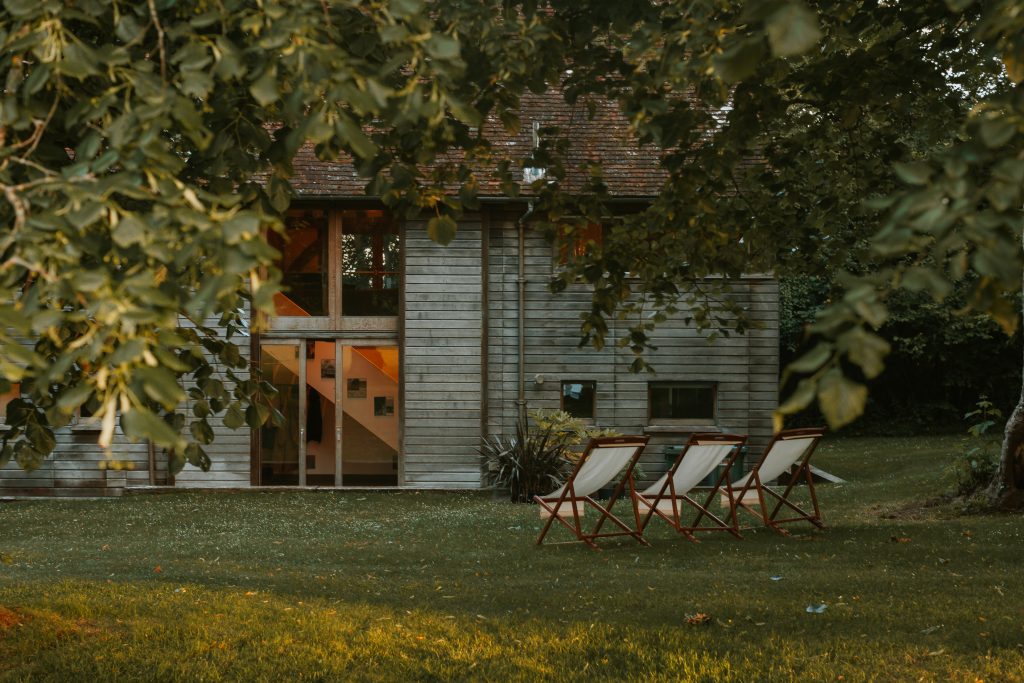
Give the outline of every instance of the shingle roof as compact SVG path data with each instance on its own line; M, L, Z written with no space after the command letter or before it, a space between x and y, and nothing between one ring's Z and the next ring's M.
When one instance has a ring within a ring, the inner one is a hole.
M527 94L522 99L520 132L514 136L507 133L499 123L490 120L484 124L485 137L490 140L493 146L511 159L516 179L522 178L519 168L533 146L532 124L536 122L543 128L555 126L571 141L566 161L567 177L563 187L576 190L583 185L586 171L580 169L589 161L596 160L602 164L605 182L612 196L626 198L645 198L657 195L666 175L658 166L660 151L652 145L638 146L625 119L613 101L597 101L592 119L586 102L579 101L573 105L566 103L560 92L552 91L541 95ZM337 197L363 196L367 179L359 177L349 160L344 158L328 162L318 160L309 144L295 158L292 185L300 197L328 196ZM480 196L502 196L498 181L485 171L479 174ZM526 183L521 186L524 194L530 194Z

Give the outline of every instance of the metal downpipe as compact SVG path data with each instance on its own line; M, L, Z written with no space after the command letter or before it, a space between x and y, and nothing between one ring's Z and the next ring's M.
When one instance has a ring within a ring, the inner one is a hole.
M526 286L525 259L525 240L526 222L533 213L534 209L533 201L529 201L527 210L517 220L518 255L517 284L518 293L517 306L517 336L518 366L517 419L525 419L527 403L525 393L525 314L526 304L525 300Z

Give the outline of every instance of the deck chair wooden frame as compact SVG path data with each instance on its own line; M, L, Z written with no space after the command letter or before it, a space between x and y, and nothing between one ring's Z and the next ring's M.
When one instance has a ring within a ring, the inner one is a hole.
M644 531L651 519L657 516L692 541L699 542L694 532L705 531L725 531L741 539L735 516L730 523L709 510L713 501L723 488L731 495L734 465L749 437L742 435L711 433L696 433L691 435L674 462L660 479L644 491L635 494L635 504L643 516L640 528ZM696 493L696 486L721 465L723 466L706 492ZM689 512L695 512L696 516L691 523L685 524L682 517Z
M806 428L779 431L771 440L750 473L733 483L729 491L723 494L723 502L730 507L729 519L733 524L737 524L738 511L742 509L757 518L770 528L786 536L790 533L780 525L805 521L819 528L824 528L809 461L825 432L825 428ZM790 495L796 485L802 482L807 485L813 511L808 512L790 500ZM766 484L788 474L788 480L781 494ZM783 509L792 515L787 517L778 516ZM768 512L770 502L775 506Z
M639 514L633 506L634 525L630 526L610 512L628 486L631 500L635 490L633 470L648 441L648 436L596 437L588 443L564 485L547 496L534 496L534 501L541 507L541 514L548 518L535 542L540 545L556 520L574 534L576 538L596 550L600 550L595 539L619 536L631 536L644 545L650 545L642 536ZM606 504L602 505L591 496L616 478L619 472L623 473ZM588 531L584 529L583 512L589 507L595 509L598 515L593 527ZM604 522L610 522L617 529L601 532Z

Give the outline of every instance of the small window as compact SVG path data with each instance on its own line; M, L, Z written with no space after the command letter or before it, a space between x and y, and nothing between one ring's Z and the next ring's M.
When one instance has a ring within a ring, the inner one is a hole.
M75 429L85 431L102 429L101 421L95 415L100 406L95 396L93 396L78 408L72 420L72 424Z
M652 422L663 421L681 421L713 423L716 415L716 387L712 384L670 383L651 383L649 387L649 396L650 418Z
M585 419L593 419L595 414L596 383L592 381L563 381L561 385L562 390L561 409L574 418Z
M572 260L583 257L589 253L598 249L603 245L604 237L604 226L597 223L592 223L578 228L575 235L566 238L559 251L560 263L565 264Z

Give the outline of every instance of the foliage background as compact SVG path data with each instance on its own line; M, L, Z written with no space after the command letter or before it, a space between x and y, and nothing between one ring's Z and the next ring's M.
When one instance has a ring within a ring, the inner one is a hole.
M901 435L922 433L925 429L961 433L965 430L964 415L972 409L981 396L986 396L1007 416L1016 403L1021 391L1020 360L1022 352L1022 336L1019 330L1008 337L996 323L983 315L959 315L956 310L964 305L964 287L960 287L950 300L942 304L919 292L898 291L889 300L890 318L878 333L893 346L886 362L886 372L869 382L870 392L864 416L843 430L852 433ZM787 276L780 279L780 365L784 367L800 356L806 326L813 322L817 313L840 293L839 285L825 276ZM786 421L790 426L820 424L825 420L815 406Z

